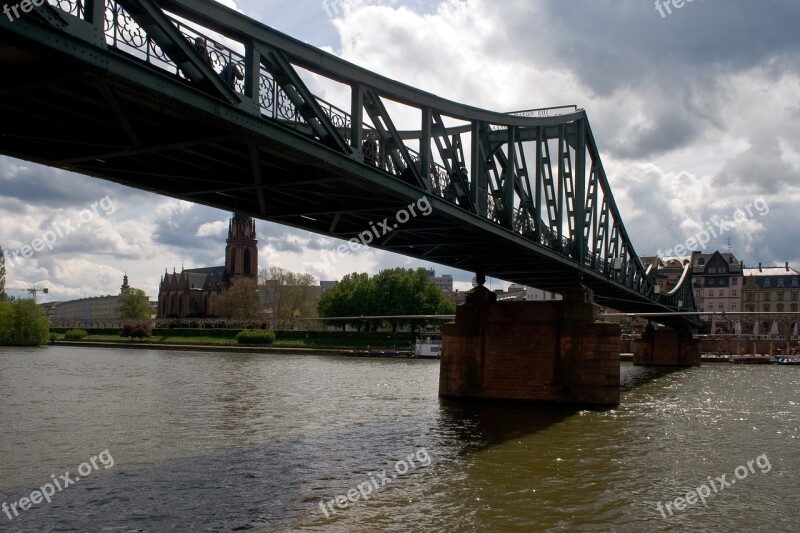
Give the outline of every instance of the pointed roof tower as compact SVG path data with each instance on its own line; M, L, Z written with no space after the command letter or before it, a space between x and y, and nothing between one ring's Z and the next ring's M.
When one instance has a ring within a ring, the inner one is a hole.
M225 271L229 280L240 278L256 278L258 271L258 252L256 234L255 221L252 217L239 213L234 213L229 223L229 231L226 249Z

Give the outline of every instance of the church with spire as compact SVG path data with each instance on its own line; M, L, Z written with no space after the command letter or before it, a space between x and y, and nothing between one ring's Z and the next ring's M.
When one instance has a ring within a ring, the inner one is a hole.
M157 312L157 318L202 318L213 317L213 303L214 297L227 289L234 280L243 279L256 279L258 274L258 254L255 219L235 212L229 222L229 229L225 253L225 266L190 269L183 269L179 272L165 273L160 283Z

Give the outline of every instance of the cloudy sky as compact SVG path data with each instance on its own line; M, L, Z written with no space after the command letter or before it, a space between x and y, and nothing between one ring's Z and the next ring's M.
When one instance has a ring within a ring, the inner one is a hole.
M800 3L795 0L687 0L679 9L666 0L659 10L651 0L352 0L235 0L227 3L268 25L374 71L455 101L500 111L573 104L587 111L621 215L640 256L673 249L705 228L732 219L740 208L746 216L705 246L708 251L731 249L749 265L790 263L800 268L800 187L800 31ZM155 300L160 276L167 270L223 264L228 213L5 157L0 157L0 244L7 253L8 288L49 287L51 301L117 292L124 272ZM355 254L330 266L320 260L319 237L259 220L260 268L275 266L313 274L318 279L337 279L354 270L373 272L392 266L432 266L389 253L370 251ZM8 259L9 254L50 230L61 233L51 247L21 261ZM454 273L457 288L469 288L472 274L436 266L438 273ZM333 250L338 243L328 239L322 244ZM493 289L508 285L494 279Z

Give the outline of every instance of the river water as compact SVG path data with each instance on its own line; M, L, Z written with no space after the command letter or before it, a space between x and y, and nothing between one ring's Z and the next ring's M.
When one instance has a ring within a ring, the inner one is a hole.
M0 349L0 502L8 506L0 514L0 531L509 531L798 531L800 476L800 367L714 364L668 373L624 365L622 403L614 410L583 411L530 405L466 404L438 400L438 361L51 347L36 349ZM55 494L24 511L20 504L42 487ZM712 494L690 504L675 499L694 489Z

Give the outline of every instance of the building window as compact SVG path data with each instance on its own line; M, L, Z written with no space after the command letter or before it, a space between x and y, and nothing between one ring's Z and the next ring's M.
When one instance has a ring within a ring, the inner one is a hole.
M734 312L737 308L737 304L734 302L731 307Z
M732 290L732 297L736 297L737 296L737 292L736 290Z
M709 290L708 293L708 297L713 297L713 290Z
M715 279L713 278L709 278L707 281L707 285L714 285L715 283Z
M720 311L724 310L724 304L722 303L721 302L718 306L718 307Z
M777 287L779 288L783 288L784 286L784 280L783 278L779 278L777 282Z
M792 291L791 294L791 300L793 301L797 301L798 299L798 292L796 291Z
M777 311L779 312L783 312L784 310L784 305L782 304L777 304Z
M738 285L738 278L734 277L732 279L732 285Z
M717 273L716 272L716 268L712 267L709 267L708 269L708 273L713 274Z
M765 288L769 288L771 287L771 283L769 278L766 278L764 281L763 287Z
M755 301L755 293L751 292L750 292L746 294L746 301L751 301L749 302Z
M770 310L770 304L763 304L763 306L762 308L764 312L769 312Z
M695 297L696 299L700 299L701 295L700 291L698 291L695 293Z
M791 304L790 308L792 312L797 312L798 310L798 304Z
M795 288L798 287L798 278L796 277L794 278L792 278L791 287Z
M784 301L784 291L783 293L782 291L777 293L778 299L778 301Z
M719 292L719 297L724 297L724 292L725 291L721 290Z
M764 293L764 301L768 302L771 301L771 293L767 292L768 293Z

